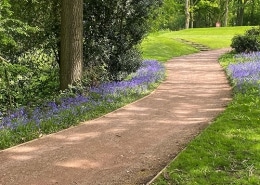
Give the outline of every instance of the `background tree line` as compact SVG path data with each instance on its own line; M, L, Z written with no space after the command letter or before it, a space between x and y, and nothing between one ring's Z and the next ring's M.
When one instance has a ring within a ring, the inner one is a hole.
M213 27L218 22L223 26L252 26L260 24L260 0L184 0L164 0L163 6L158 10L159 16L155 21L156 29L163 29L178 30L186 28Z

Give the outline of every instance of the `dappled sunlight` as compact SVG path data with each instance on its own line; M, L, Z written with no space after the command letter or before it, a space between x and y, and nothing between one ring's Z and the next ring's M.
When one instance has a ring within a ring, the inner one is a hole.
M210 109L202 109L197 112L199 112L203 113L214 112L220 112L225 110L225 108L212 108Z
M30 155L10 155L9 158L12 159L19 161L24 161L29 160L34 158L34 156Z
M70 160L62 162L59 162L55 164L57 166L69 168L77 168L82 169L95 168L100 167L101 164L100 163L88 160L78 159L70 159Z
M115 133L116 134L127 131L127 129L125 128L111 128L113 129L109 129L104 132L109 133Z
M21 147L16 147L12 148L12 153L27 153L36 151L40 148L36 147L32 147L24 146L19 146Z
M8 160L8 159L12 159L18 161L25 161L37 158L43 154L49 151L52 151L57 149L58 148L60 147L56 146L50 146L46 145L38 146L37 147L33 146L33 143L29 143L31 142L27 143L27 146L23 145L7 149L6 151L5 149L5 153L4 157ZM32 144L31 145L31 146L28 145Z
M127 109L127 110L139 112L143 112L148 111L152 109L152 107L143 107L132 105L131 107Z
M61 135L54 135L53 138L56 139L57 139L65 141L80 141L84 140L88 138L95 138L97 137L102 133L98 132L90 132L88 133L72 133L69 135L63 136L65 135L59 134Z
M191 122L196 123L204 122L206 119L205 118L197 117L193 117L191 118L187 118L187 120Z
M192 110L175 110L174 112L177 117L182 117L186 118L186 115L191 113L192 112L194 111Z

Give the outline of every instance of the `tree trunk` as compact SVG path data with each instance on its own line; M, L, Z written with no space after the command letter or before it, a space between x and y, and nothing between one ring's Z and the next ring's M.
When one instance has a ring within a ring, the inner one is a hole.
M190 2L191 11L190 13L191 23L190 28L194 28L194 1L192 0Z
M255 25L256 23L254 20L254 14L256 6L255 0L252 0L251 3L250 18L249 26L250 25Z
M185 13L186 17L185 22L185 29L188 29L189 28L190 20L190 12L189 8L190 10L190 5L189 0L185 0Z
M61 24L61 47L60 70L60 89L62 90L66 89L70 85L74 84L76 82L81 80L83 68L83 0L62 0Z
M229 0L226 0L225 5L225 12L224 23L224 27L228 26L228 19L229 15L228 17L229 13Z
M237 15L237 26L243 26L244 18L244 14L245 6L247 2L247 0L238 0L238 4Z

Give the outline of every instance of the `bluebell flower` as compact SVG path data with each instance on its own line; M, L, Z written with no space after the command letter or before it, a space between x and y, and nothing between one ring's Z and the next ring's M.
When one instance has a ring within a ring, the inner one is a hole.
M76 116L80 115L85 114L92 108L102 105L102 102L113 103L117 97L122 97L132 93L139 94L146 92L150 84L155 83L160 81L164 79L165 70L164 66L158 62L149 60L150 61L144 61L139 69L135 73L131 74L131 78L127 80L118 82L107 82L99 85L99 86L90 88L89 92L90 96L85 96L81 94L70 97L62 98L55 102L48 102L31 110L27 109L23 107L15 111L10 113L6 116L2 116L2 114L0 111L0 129L16 129L20 125L25 125L29 123L33 123L40 128L42 122L46 121L51 120L56 124L60 124L72 115ZM65 112L66 114L62 114ZM67 110L69 113L68 115Z
M248 84L255 85L259 85L260 77L260 52L253 52L251 53L244 53L236 55L235 58L238 62L234 64L230 64L227 69L229 75L233 81L236 87L238 87L240 90L242 86Z

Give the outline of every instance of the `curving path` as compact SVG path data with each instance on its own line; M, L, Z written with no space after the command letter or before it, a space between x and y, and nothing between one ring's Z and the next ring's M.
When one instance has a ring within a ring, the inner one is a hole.
M0 185L124 185L145 184L150 180L184 148L186 144L204 129L225 107L231 98L231 90L224 72L218 63L217 58L228 50L222 49L189 55L172 59L166 65L168 74L166 79L154 93L142 99L95 120L86 122L76 127L29 142L0 152Z

